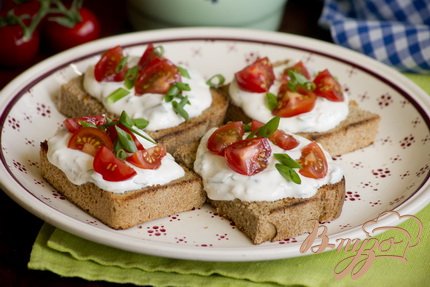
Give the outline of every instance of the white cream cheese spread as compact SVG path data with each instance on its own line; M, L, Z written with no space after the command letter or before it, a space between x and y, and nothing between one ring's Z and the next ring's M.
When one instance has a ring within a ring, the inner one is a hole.
M279 126L280 129L293 133L306 132L322 132L327 131L335 127L348 116L348 99L346 94L344 94L345 98L343 102L334 102L321 97L317 97L315 107L309 112L290 117L282 117ZM266 93L255 93L242 90L234 78L229 87L229 92L232 103L241 108L248 117L263 122L268 122L273 116L272 112L267 108L266 101ZM279 80L275 80L274 84L270 87L269 92L277 95L280 84Z
M99 82L95 79L94 72L94 66L89 66L84 75L83 85L88 94L100 101L109 112L118 115L124 110L133 118L144 118L148 120L150 124L145 129L151 131L173 127L178 125L185 121L183 117L175 113L172 107L172 104L164 100L164 95L160 94L149 93L141 95L136 95L133 88L128 95L113 103L107 103L107 97L118 88L124 87L124 82ZM190 118L197 117L212 104L212 97L210 89L202 75L191 69L187 69L191 78L182 77L182 82L187 83L191 89L190 91L183 91L183 95L188 97L190 104L185 105L184 108L188 113ZM131 57L128 61L131 67L138 59Z
M343 176L343 172L341 168L334 164L329 154L324 151L328 165L328 171L326 176L320 179L316 179L305 177L299 174L301 180L301 184L297 184L287 181L278 171L275 167L276 161L273 156L274 153L286 153L293 159L298 160L301 155L301 149L311 142L303 137L293 136L299 141L299 145L294 149L286 151L271 143L272 154L269 158L268 165L263 171L252 176L248 176L237 173L228 167L224 157L214 154L208 150L207 145L208 138L217 128L213 128L206 133L199 145L194 166L194 170L203 178L203 184L209 198L213 200L230 200L239 199L243 201L273 201L289 197L298 198L308 198L313 196L321 186L328 184L333 184L339 182Z
M72 135L65 129L57 131L56 135L48 140L48 152L47 157L50 162L64 172L70 182L76 185L79 185L90 182L104 190L116 193L122 193L147 187L160 184L166 184L185 175L185 172L181 166L175 162L174 158L170 154L166 154L161 161L161 166L157 169L142 169L128 163L126 163L135 170L137 174L129 179L117 182L107 181L102 178L102 175L93 170L93 161L94 157L88 154L78 150L71 149L67 147L69 140ZM138 135L135 135L146 149L155 145L144 139ZM147 136L144 132L141 133Z

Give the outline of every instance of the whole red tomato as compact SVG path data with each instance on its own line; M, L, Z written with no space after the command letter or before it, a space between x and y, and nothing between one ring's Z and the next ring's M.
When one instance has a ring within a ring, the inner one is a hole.
M81 21L77 23L71 28L64 26L58 23L53 20L48 19L45 23L43 31L45 35L47 43L52 50L57 51L61 51L84 43L93 40L97 39L100 35L100 25L98 20L94 14L86 8L83 7L78 10L80 15Z
M39 49L39 45L40 39L38 31L34 31L31 36L31 37L27 39L23 37L23 32L22 28L18 25L12 25L8 26L4 26L0 28L0 37L1 41L0 48L0 66L20 66L30 64L37 54Z

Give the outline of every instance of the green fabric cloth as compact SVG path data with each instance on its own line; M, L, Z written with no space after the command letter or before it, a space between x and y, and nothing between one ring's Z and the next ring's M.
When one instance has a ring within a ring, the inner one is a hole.
M423 224L422 237L418 245L406 249L405 256L406 260L388 257L377 257L366 273L357 279L353 279L350 274L340 279L335 278L335 267L343 259L357 252L333 251L307 256L286 259L256 262L205 262L164 258L138 254L120 250L85 240L45 224L42 228L34 244L28 268L38 270L48 270L63 276L74 277L79 277L89 280L100 280L121 283L132 283L138 285L169 286L334 286L430 286L430 205L428 205L416 215ZM406 75L430 94L430 77L425 75L411 75ZM392 238L399 239L399 230L391 230L374 237L382 245L383 240ZM414 220L408 220L399 225L411 234L417 234L418 226ZM389 249L390 254L401 255L405 244L398 244Z

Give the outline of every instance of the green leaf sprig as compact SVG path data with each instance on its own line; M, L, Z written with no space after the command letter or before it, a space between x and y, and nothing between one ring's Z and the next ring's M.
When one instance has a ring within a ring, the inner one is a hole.
M315 84L307 79L304 75L293 70L288 70L288 78L289 76L288 87L293 92L297 91L297 87L301 87L308 91L313 91L315 88Z
M273 157L280 163L276 163L275 166L279 173L288 181L289 181L293 182L297 184L301 184L301 179L297 172L294 170L301 168L301 165L296 161L289 156L290 155L277 153Z
M275 133L279 126L280 121L280 117L276 116L277 117L274 117L265 124L256 130L255 131L251 131L247 137L248 138L261 137L268 138L274 134ZM247 128L250 130L250 127Z

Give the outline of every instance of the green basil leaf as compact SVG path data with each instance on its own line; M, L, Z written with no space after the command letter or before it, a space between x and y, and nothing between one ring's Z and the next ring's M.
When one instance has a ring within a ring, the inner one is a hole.
M288 181L291 181L297 184L301 184L301 179L299 175L291 168L282 164L278 163L274 165L276 166L275 167L281 175L282 176Z
M296 91L298 86L300 86L309 91L311 91L315 89L315 84L310 81L303 75L293 70L288 70L288 75L290 79L288 82L288 86L291 91Z
M178 69L180 74L182 74L180 75L186 78L191 79L190 75L189 74L188 70L180 66L177 66Z
M272 93L266 93L266 104L270 111L273 111L278 105L278 101L277 96Z
M121 87L111 93L106 99L107 103L111 104L116 102L126 96L130 93L130 91Z
M224 84L225 81L225 77L224 76L220 74L216 74L209 78L206 82L209 87L213 88L217 88Z
M124 125L128 127L131 127L133 125L133 121L129 115L124 111L123 110L120 116L119 122Z
M137 148L130 134L125 131L117 126L115 126L118 136L118 140L124 149L125 151L133 153L137 151Z
M276 116L277 117L274 117L270 120L264 125L257 130L256 133L258 136L267 138L271 136L278 128L280 120L280 117Z
M281 164L291 168L301 168L301 165L295 160L291 158L288 154L276 153L275 155L274 153L274 158L280 162Z
M143 118L136 118L138 119L133 119L133 123L137 128L142 129L146 128L149 123L149 121Z

